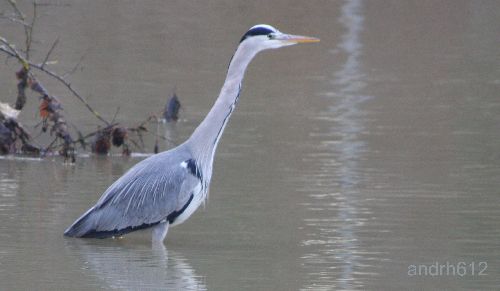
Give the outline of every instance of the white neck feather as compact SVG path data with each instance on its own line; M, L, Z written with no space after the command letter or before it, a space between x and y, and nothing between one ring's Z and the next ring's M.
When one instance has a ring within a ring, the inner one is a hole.
M218 98L208 114L196 129L186 143L200 166L203 166L202 171L208 183L211 177L214 154L221 136L238 100L241 89L241 85L246 68L258 51L258 50L249 43L242 42L236 51L230 63L225 81Z

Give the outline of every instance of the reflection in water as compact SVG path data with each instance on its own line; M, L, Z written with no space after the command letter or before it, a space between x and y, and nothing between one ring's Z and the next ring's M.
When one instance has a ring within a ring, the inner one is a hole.
M360 136L364 129L363 113L359 106L371 97L362 95L362 91L366 85L365 78L360 61L363 47L360 38L363 27L362 0L345 1L342 7L340 21L346 30L338 49L331 52L346 54L346 60L341 69L333 74L332 91L324 94L335 104L321 117L330 123L330 132L324 133L323 148L329 154L310 157L320 170L312 180L324 186L321 193L310 194L311 200L309 207L310 213L305 221L309 231L308 240L303 241L303 245L312 252L305 255L304 259L308 268L310 286L304 287L308 289L331 289L335 288L348 289L364 287L359 274L367 263L360 262L362 256L368 255L359 247L356 231L364 223L364 219L359 216L359 212L368 213L358 205L359 201L356 196L358 185L361 181L358 164L364 149L364 143ZM325 176L332 180L326 183ZM332 141L325 142L325 138Z
M3 228L7 225L7 221L12 218L7 215L10 213L15 212L15 208L17 204L17 200L16 196L18 192L18 180L9 177L8 173L2 172L0 175L0 219L4 222L0 228L0 237L8 236L8 232ZM0 251L0 259L3 259L2 251Z
M196 275L194 271L183 256L173 251L169 251L162 245L153 246L147 245L139 245L135 244L131 245L119 244L114 241L110 244L110 241L67 240L67 247L68 251L77 255L77 256L84 266L85 272L90 271L90 276L95 277L106 284L106 288L116 288L126 290L208 290L204 283L204 278Z

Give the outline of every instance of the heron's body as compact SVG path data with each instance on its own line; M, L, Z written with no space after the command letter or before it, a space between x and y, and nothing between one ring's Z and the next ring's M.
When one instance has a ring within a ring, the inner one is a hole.
M65 236L103 238L122 235L139 229L152 228L153 241L163 241L167 233L169 225L173 226L184 222L206 199L211 178L214 156L219 140L239 98L244 72L252 59L261 50L280 47L302 42L316 42L318 39L283 34L270 26L259 25L251 28L243 37L230 63L225 81L218 98L210 111L188 140L176 148L152 156L135 165L109 187L95 205L74 222L65 232Z

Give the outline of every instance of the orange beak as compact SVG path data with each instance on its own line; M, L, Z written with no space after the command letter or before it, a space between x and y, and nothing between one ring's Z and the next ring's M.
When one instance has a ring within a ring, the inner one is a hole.
M278 36L277 39L282 41L285 42L297 44L300 43L315 43L320 41L320 39L318 38L306 36L294 35L286 34L285 34Z

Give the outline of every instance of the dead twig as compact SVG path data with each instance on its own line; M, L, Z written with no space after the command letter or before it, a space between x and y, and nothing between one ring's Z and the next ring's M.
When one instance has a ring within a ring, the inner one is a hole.
M66 81L63 77L41 65L42 64L36 64L23 57L15 48L15 47L8 42L4 37L0 37L0 42L4 44L4 46L0 46L0 50L13 57L17 58L21 63L25 69L29 71L30 68L34 68L41 71L57 80L67 88L75 97L81 101L92 114L107 125L111 124L96 111L90 105L73 87L70 83Z
M66 72L62 75L62 78L66 79L67 78L73 74L74 74L85 58L86 57L86 53L84 53L79 60L75 65L70 71Z
M3 14L0 14L0 18L6 19L14 23L24 25L22 26L28 27L32 24L26 23L26 22L15 17L9 16L5 14L1 13Z
M117 116L120 110L120 106L118 106L112 119L111 123L114 123Z
M43 68L46 64L50 56L57 45L59 41L59 38L57 38L52 45L50 49L46 55L44 61L42 62L40 67Z
M33 27L35 22L37 11L37 5L35 1L33 3L33 16L32 21L30 25L23 25L24 30L25 34L25 51L26 59L28 59L29 61L30 56L30 52L32 40ZM12 7L15 13L22 23L27 23L26 18L26 17L22 11L18 8L17 3L15 0L7 0Z
M26 34L26 59L30 60L31 45L32 47L33 37L33 31L37 17L37 4L35 0L33 2L33 15L31 25L28 27L26 27L24 28L28 30L28 34Z

